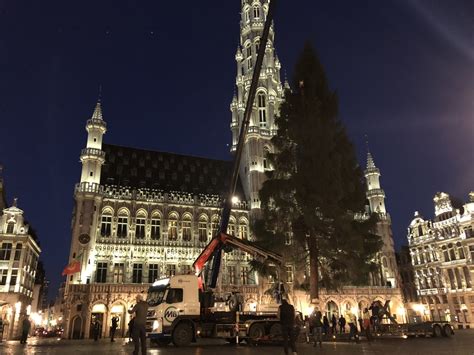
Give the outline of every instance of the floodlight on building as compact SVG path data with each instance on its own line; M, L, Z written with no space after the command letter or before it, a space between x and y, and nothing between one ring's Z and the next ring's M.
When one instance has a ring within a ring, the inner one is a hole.
M233 204L236 204L240 202L239 198L238 197L234 195L231 200Z

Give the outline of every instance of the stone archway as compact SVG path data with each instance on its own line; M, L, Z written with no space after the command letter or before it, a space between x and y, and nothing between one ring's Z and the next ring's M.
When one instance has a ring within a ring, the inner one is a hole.
M331 319L333 315L338 319L339 317L339 307L335 301L331 300L329 300L326 305L326 317L327 315L328 319Z
M127 329L126 315L127 315L126 309L127 309L125 305L121 302L116 302L111 308L110 315L109 324L112 324L111 321L113 317L117 317L118 319L118 327L116 330L116 337L124 337L126 333Z
M72 321L72 325L71 336L72 339L81 339L82 337L82 318L79 316L75 316Z

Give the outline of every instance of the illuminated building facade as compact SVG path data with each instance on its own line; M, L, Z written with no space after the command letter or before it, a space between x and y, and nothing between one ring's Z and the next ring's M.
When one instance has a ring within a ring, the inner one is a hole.
M23 211L17 207L17 203L16 198L12 206L6 207L3 197L3 182L0 176L0 192L2 195L2 205L5 206L0 217L0 316L5 324L3 339L14 339L20 337L21 327L21 323L26 316L30 314L33 297L33 292L36 270L39 257L41 251L36 237L24 220Z
M64 307L65 338L87 338L91 336L91 323L97 320L101 325L101 336L107 336L112 316L120 317L118 334L125 334L129 317L126 311L135 301L135 294L146 291L150 283L161 277L191 272L191 265L218 228L221 202L228 190L227 185L232 168L231 162L133 148L103 143L103 138L108 128L102 113L101 102L97 102L92 118L87 121L87 143L80 156L82 167L81 178L75 189L75 204L72 223L72 235L69 262L80 262L80 272L67 276ZM244 239L249 238L249 222L260 207L258 193L265 179L265 170L270 169L265 157L272 149L270 139L277 133L274 119L283 96L283 89L280 78L280 63L274 50L274 30L272 25L270 33L248 134L244 148L236 196L238 200L233 207L228 232ZM243 0L241 9L240 42L236 55L237 66L236 91L230 106L231 113L232 151L236 149L239 132L268 5L268 0L253 1ZM268 286L260 282L249 266L250 256L236 251L224 255L219 289L224 292L239 290L244 296L244 309L249 310L255 303L263 303L269 296L263 296ZM394 282L388 288L387 281L396 280L390 269L392 255L387 252L387 265L379 283L367 288L347 288L344 294L329 294L322 292L322 298L332 312L359 309L377 299L383 303L387 299L397 300L402 299ZM288 265L286 278L291 284L293 269ZM380 195L370 192L369 200L380 201ZM375 181L375 167L370 170L368 179ZM300 302L298 309L308 308Z
M422 301L425 317L436 320L447 320L457 323L460 328L474 327L474 293L473 288L474 266L474 192L469 193L469 202L454 207L449 194L441 192L434 196L435 217L431 220L425 220L417 211L408 228L408 239L411 258L415 274L415 281L418 295Z

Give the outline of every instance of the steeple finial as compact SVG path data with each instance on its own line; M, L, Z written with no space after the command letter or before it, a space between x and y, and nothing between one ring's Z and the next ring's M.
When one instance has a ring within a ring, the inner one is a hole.
M367 169L371 169L376 168L372 155L370 152L369 146L369 142L367 134L365 136L365 141L367 152Z
M13 200L12 206L15 207L17 207L18 198L16 196Z
M101 102L102 92L102 84L99 84L98 95L98 100L99 104Z
M102 85L99 85L99 90L97 102L92 116L92 119L103 120L101 105L102 91Z

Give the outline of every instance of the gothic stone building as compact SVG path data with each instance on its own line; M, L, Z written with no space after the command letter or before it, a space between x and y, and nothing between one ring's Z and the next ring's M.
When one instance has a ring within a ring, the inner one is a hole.
M75 190L75 207L73 215L70 261L77 260L81 262L81 271L68 277L65 292L65 336L73 338L90 337L90 323L97 318L101 323L104 337L112 315L120 317L119 332L123 333L128 322L126 311L134 301L135 294L146 291L150 282L160 277L190 272L192 263L217 229L222 198L227 190L228 174L231 170L231 162L104 144L102 140L107 128L99 101L86 127L88 134L86 147L81 152L82 172L80 181ZM277 132L274 119L283 97L284 88L280 79L280 63L274 48L274 29L272 25L258 85L255 104L241 162L238 190L229 226L229 232L243 238L249 238L249 221L260 208L258 193L265 179L265 171L270 168L265 159L266 153L272 151L271 139ZM322 298L332 312L355 308L371 302L376 298L380 300L400 298L396 283L396 269L389 217L383 204L384 194L379 185L379 173L373 162L368 166L367 178L371 185L368 197L377 207L370 205L384 217L379 227L386 245L380 256L382 270L374 287L365 289L351 288L340 294L323 294ZM268 6L268 0L242 0L239 43L235 57L237 66L236 91L230 105L232 139L231 152L236 149L240 127ZM225 255L222 270L221 291L228 291L238 288L244 295L245 309L264 301L266 286L248 267L249 256L235 251ZM302 293L293 300L299 309L307 308L308 296ZM293 266L287 265L287 280L293 280Z
M29 227L25 222L22 210L17 207L16 198L12 206L7 207L4 199L3 180L0 175L0 207L2 207L0 217L0 317L3 321L4 325L4 330L3 339L10 339L19 338L21 333L21 323L26 316L30 314L33 297L33 290L36 270L39 257L41 250L39 246L35 234L30 232Z
M429 319L457 322L459 328L469 328L474 326L474 293L473 289L474 257L474 191L469 194L470 201L461 206L454 207L448 194L442 192L436 194L434 198L435 216L433 220L425 220L417 211L408 229L408 239L411 258L415 274L415 282L418 295L421 299L424 316Z

